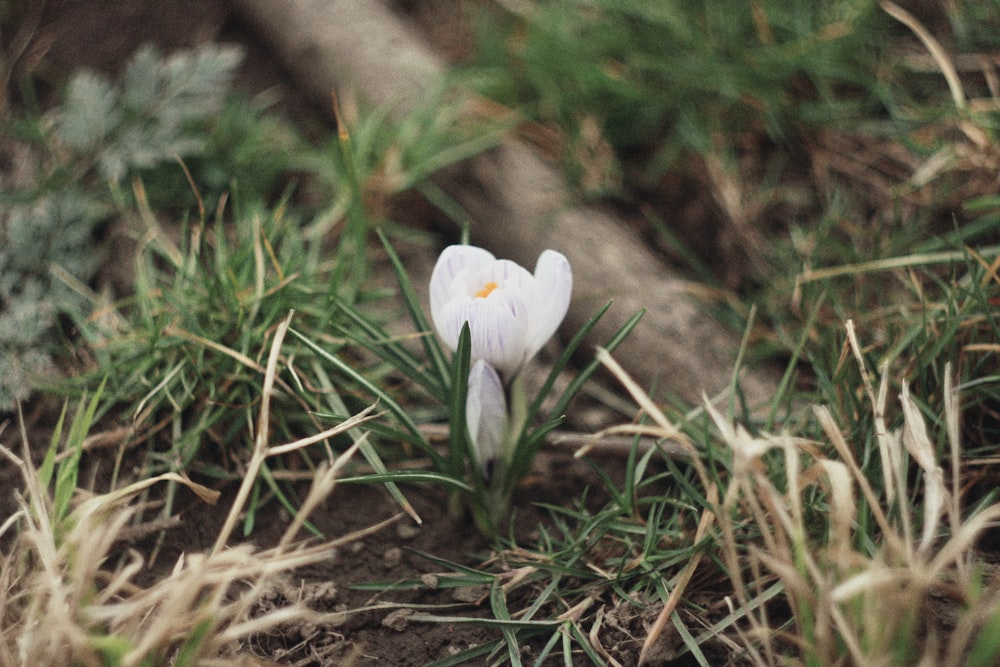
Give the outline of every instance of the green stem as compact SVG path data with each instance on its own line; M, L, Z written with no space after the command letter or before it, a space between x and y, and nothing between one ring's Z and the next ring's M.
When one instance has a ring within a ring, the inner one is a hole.
M505 474L510 470L519 453L520 437L527 422L529 411L529 403L522 375L515 375L507 388L507 395L509 422L507 432L500 453L501 466Z

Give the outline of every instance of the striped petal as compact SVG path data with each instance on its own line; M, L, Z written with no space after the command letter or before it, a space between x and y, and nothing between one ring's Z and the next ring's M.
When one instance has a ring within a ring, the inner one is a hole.
M484 360L500 372L509 376L518 371L525 358L525 346L528 330L527 305L517 290L497 289L486 298L469 297L449 299L441 310L439 333L442 339L452 350L456 349L460 333L465 321L469 323L471 338L471 359Z
M440 334L439 318L441 310L448 299L453 286L460 274L472 276L482 268L495 260L494 255L482 248L465 245L453 245L444 249L438 259L432 272L429 286L430 294L430 308L433 321Z
M572 272L568 261L564 255L553 250L545 250L540 256L536 265L529 309L529 327L526 344L526 359L533 357L556 331L567 313L572 293Z
M508 415L503 385L495 369L483 360L477 360L470 369L466 406L466 423L482 473L488 479L493 463L500 456L508 428Z
M430 284L431 315L436 329L443 342L452 350L456 349L459 335L463 325L468 321L472 338L472 360L483 359L497 370L504 379L510 380L556 331L567 312L572 290L572 274L566 257L556 251L546 250L540 256L533 275L515 262L497 259L486 250L474 246L452 245L443 251L432 273Z

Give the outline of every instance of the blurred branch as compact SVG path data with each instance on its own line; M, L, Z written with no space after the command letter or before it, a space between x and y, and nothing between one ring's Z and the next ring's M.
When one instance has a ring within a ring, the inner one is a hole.
M707 314L687 281L666 268L641 237L621 219L604 210L573 201L561 174L524 143L510 137L494 149L438 174L434 181L471 214L472 241L529 266L544 248L554 248L568 256L574 270L575 296L564 326L567 331L577 330L601 304L614 299L615 305L593 333L590 344L601 345L633 314L646 307L648 314L615 355L644 387L656 383L696 404L702 392L714 393L730 385L740 339ZM389 108L401 116L418 103L426 92L440 86L447 70L444 64L399 16L376 0L231 0L233 7L262 34L295 77L298 84L315 99L327 104L332 90L355 89L370 105ZM777 380L766 372L744 373L740 384L751 404L772 398ZM470 108L475 106L470 94L465 100Z

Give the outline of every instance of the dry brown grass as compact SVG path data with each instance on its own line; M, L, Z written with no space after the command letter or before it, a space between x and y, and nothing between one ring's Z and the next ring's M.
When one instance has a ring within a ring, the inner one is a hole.
M119 540L134 510L128 501L152 485L169 480L185 485L208 502L216 502L218 493L170 472L110 493L79 497L67 516L58 516L53 498L28 455L29 444L25 439L23 457L0 445L0 452L20 469L24 484L16 512L0 526L0 536L8 537L9 548L0 557L0 663L4 665L194 665L247 664L248 656L236 649L244 639L285 624L336 620L296 604L261 613L260 600L272 581L282 573L332 558L336 547L383 527L386 523L328 542L297 541L298 532L309 514L333 489L339 469L352 457L359 443L316 471L313 486L296 517L275 547L259 550L244 544L229 546L229 538L265 458L297 449L353 428L367 419L369 410L322 433L284 446L267 445L269 403L273 392L280 347L289 323L287 319L275 334L265 375L255 449L249 472L211 551L183 555L168 576L144 587L135 583L145 561L136 550L124 548Z
M849 344L859 363L874 417L883 479L869 480L856 459L855 451L824 405L813 409L828 442L812 442L785 435L753 437L707 406L733 455L733 475L719 511L723 552L734 586L732 606L746 611L743 642L755 665L787 664L790 653L808 665L946 665L991 664L995 657L980 630L998 612L1000 582L985 580L972 552L979 535L1000 518L1000 505L993 505L972 516L962 516L958 397L951 385L951 368L945 366L944 419L952 477L947 479L921 412L904 382L899 398L904 423L898 429L887 429L888 375L883 373L877 393L864 367L858 342L848 322ZM777 579L786 593L792 621L771 615L759 598ZM760 536L747 542L746 520ZM767 454L775 450L781 453L777 460Z
M707 399L704 406L732 457L731 468L717 492L695 453L692 457L710 505L699 527L699 539L712 518L718 526L717 543L733 591L727 598L730 615L713 626L718 639L726 631L738 635L742 648L730 652L738 664L776 665L993 665L1000 655L996 631L1000 618L1000 579L991 575L974 548L985 530L1000 521L1000 504L963 513L958 392L952 387L950 365L944 368L944 424L947 462L943 465L925 419L904 381L899 398L903 423L896 429L887 428L888 372L884 370L877 390L865 366L852 323L847 323L849 347L862 368L862 388L873 410L881 473L873 480L855 457L863 443L850 443L826 406L811 408L826 441L807 439L788 434L754 435L727 418ZM683 435L609 356L601 359L616 374L656 426L643 427L645 435L656 429L662 438L677 439ZM676 577L667 581L673 591L645 644L643 656L647 657L691 580L697 557Z

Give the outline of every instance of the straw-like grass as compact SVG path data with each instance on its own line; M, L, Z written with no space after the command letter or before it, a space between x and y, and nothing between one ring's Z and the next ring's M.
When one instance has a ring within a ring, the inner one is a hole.
M1000 521L1000 505L994 504L971 513L963 513L959 425L959 398L948 363L944 370L945 463L905 381L899 396L903 423L896 429L887 428L888 370L883 373L877 392L865 367L852 323L847 323L849 347L862 367L863 391L870 401L881 464L880 480L870 478L879 467L862 467L852 446L826 406L815 406L812 412L826 438L826 443L785 434L755 435L723 416L708 400L704 405L733 460L714 514L722 561L731 581L730 615L714 627L734 630L742 640L742 658L758 665L993 665L1000 657L1000 646L994 632L1000 620L1000 582L990 580L975 559L975 545L985 530ZM656 643L699 561L696 557L674 582L675 588L645 642L641 664ZM675 438L677 431L607 355L601 360L619 377L665 436ZM777 586L787 607L770 604ZM715 485L705 488L711 503Z
M236 651L241 641L284 624L339 621L296 604L261 613L261 598L277 575L334 557L334 548L383 527L384 523L339 539L318 543L296 542L296 536L309 513L333 488L339 471L361 444L356 444L317 471L312 489L276 547L258 550L247 544L226 546L261 463L267 457L292 451L355 427L368 417L363 413L320 434L287 445L269 446L265 438L269 428L268 414L280 349L290 318L281 325L274 338L265 376L252 469L235 501L212 550L182 555L169 575L145 587L134 582L145 564L141 554L129 548L120 558L122 532L135 510L127 502L148 487L167 479L184 485L212 504L220 494L179 475L169 472L109 493L83 497L63 515L28 454L29 443L25 437L23 458L0 444L0 452L21 470L25 491L18 495L18 511L0 526L0 535L13 534L8 550L0 555L0 665L183 665L246 664Z

